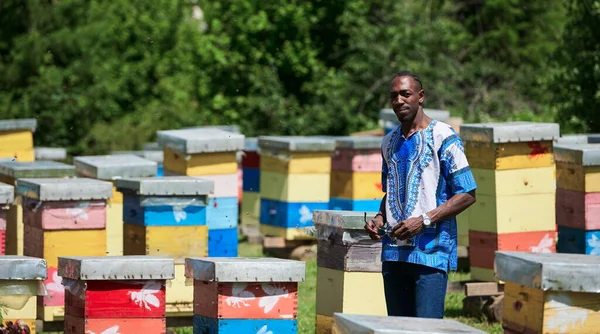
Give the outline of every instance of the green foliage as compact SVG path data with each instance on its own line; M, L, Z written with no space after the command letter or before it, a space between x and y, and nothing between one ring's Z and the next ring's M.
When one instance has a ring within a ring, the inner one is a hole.
M551 71L550 59L560 40L566 8L560 0L510 1L491 0L475 2L462 0L384 1L335 0L281 1L234 0L225 2L201 0L88 0L35 1L3 0L0 4L0 118L36 117L39 122L35 145L67 146L71 154L96 154L116 150L139 149L144 142L153 140L156 130L202 125L237 124L247 136L266 134L299 135L329 134L339 135L376 127L378 109L388 106L388 83L395 72L407 69L420 75L426 88L426 107L448 109L470 121L519 119L552 120L557 111L550 102L557 94L546 88L555 74L565 76L578 67L567 64L587 56L569 55L564 62L566 70ZM577 34L578 25L571 22L570 34ZM577 124L560 112L563 122ZM590 19L580 14L584 21L580 25L591 24ZM564 98L562 102L579 107L576 103ZM590 25L588 35L596 31Z

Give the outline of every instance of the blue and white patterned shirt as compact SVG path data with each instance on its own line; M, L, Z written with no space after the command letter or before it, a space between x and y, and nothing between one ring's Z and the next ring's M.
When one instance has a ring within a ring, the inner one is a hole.
M432 120L426 129L417 131L405 139L400 126L385 136L382 142L383 165L382 170L382 190L387 193L386 205L386 217L389 224L388 231L400 222L411 217L417 217L434 209L445 202L454 195L471 191L477 187L465 155L462 141L450 126L444 123ZM382 239L383 247L381 261L399 261L420 264L446 271L457 269L457 226L455 217L428 226L402 246L402 241L397 242L386 235Z

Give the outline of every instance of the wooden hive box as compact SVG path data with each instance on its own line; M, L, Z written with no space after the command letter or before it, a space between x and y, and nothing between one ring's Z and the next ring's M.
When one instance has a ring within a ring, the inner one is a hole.
M23 256L0 256L0 304L4 306L2 317L2 324L9 322L16 323L22 327L28 326L31 333L35 334L36 306L37 295L43 293L43 282L46 277L46 263L45 259Z
M0 163L0 181L14 186L17 179L22 178L62 177L72 177L76 174L74 166L52 161L44 161L26 162L11 161ZM10 207L7 213L6 240L6 254L13 255L23 255L23 222L22 197L16 193L15 188L15 195L14 206Z
M331 165L331 155L336 146L334 140L328 137L316 136L301 137L295 136L266 136L258 138L258 143L261 156L260 177L260 215L261 233L266 236L281 237L287 240L304 239L313 239L303 231L307 227L312 226L312 211L317 210L324 210L328 208L330 194L329 190Z
M600 267L600 257L577 254L541 254L497 251L495 260L496 274L499 279L505 282L504 291L503 327L512 333L598 333L600 320L600 282L598 274Z
M0 183L0 255L5 255L6 245L6 237L7 217L7 213L9 209L14 203L14 187L11 185L3 183Z
M112 197L112 183L103 181L83 178L26 178L17 180L16 185L17 193L29 203L37 203L23 207L25 220L24 229L25 242L24 247L24 255L47 259L47 278L45 282L48 292L46 296L38 298L38 317L45 321L54 321L54 317L61 317L64 301L64 288L60 285L61 277L57 274L58 256L106 256L106 250L106 201ZM86 205L94 203L92 209L81 207L82 203Z
M56 161L58 162L66 160L67 156L67 149L59 147L34 147L35 156L35 160L38 161L46 160L47 161Z
M63 279L62 283L65 288L65 333L101 333L106 332L127 334L142 333L166 334L166 281L174 278L174 263L172 259L161 257L139 256L114 256L110 257L59 257L59 274Z
M132 154L122 154L120 155L82 156L74 158L74 164L78 175L80 176L109 181L113 182L113 195L110 201L107 210L107 216L108 216L106 228L107 240L107 256L123 256L123 197L121 193L116 190L116 180L120 178L137 177L145 177L156 176L157 172L157 163Z
M186 263L186 277L194 280L194 333L232 333L278 332L297 333L298 283L305 281L305 263L300 261L270 258L187 258Z
M193 176L199 176L221 174L237 174L238 166L236 152L241 151L244 147L244 135L215 128L192 128L188 129L157 131L157 141L163 147L164 153L164 168L169 171L184 175Z
M461 333L470 334L484 334L485 332L474 328L454 320L442 319L429 319L409 317L361 315L357 314L345 314L336 312L334 316L334 322L332 334L420 334L432 333L439 334L457 334Z
M243 178L242 185L243 192L241 205L240 220L243 233L249 235L258 233L260 213L260 155L258 151L258 138L245 138L245 146L241 162ZM252 233L245 229L252 229L256 233Z
M33 118L34 119L24 119L0 120L0 158L10 158L20 162L30 162L35 161L33 134L37 127L37 120Z
M600 189L597 185L600 180L600 144L589 144L555 144L555 158L557 162L557 182L558 186L556 202L557 203L556 212L559 238L558 251L562 253L574 253L600 255L600 218L598 214L600 210Z
M365 217L370 220L377 212L361 212L324 210L313 213L313 220L316 228L318 244L317 256L316 317L317 333L331 332L334 312L378 315L387 315L381 268L381 242L371 240L363 227L365 223ZM365 286L366 281L371 283Z

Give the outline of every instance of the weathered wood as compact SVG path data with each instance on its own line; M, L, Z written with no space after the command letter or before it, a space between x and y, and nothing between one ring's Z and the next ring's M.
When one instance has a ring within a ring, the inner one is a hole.
M317 265L323 267L346 271L381 272L381 242L370 240L361 240L355 243L342 243L342 234L333 234L329 240L318 240L318 244Z
M465 297L463 300L463 313L468 316L476 318L480 318L484 317L491 322L498 322L502 320L503 295L499 295L497 296L475 296Z
M473 282L465 284L465 294L467 297L482 296L489 296L498 295L503 293L503 284L495 282Z

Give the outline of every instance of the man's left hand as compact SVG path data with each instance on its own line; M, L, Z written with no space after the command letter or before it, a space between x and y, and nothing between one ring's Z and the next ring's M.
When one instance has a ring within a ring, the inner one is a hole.
M399 240L405 240L409 238L414 236L423 230L424 226L422 217L414 217L405 220L393 227L392 232L393 236Z

